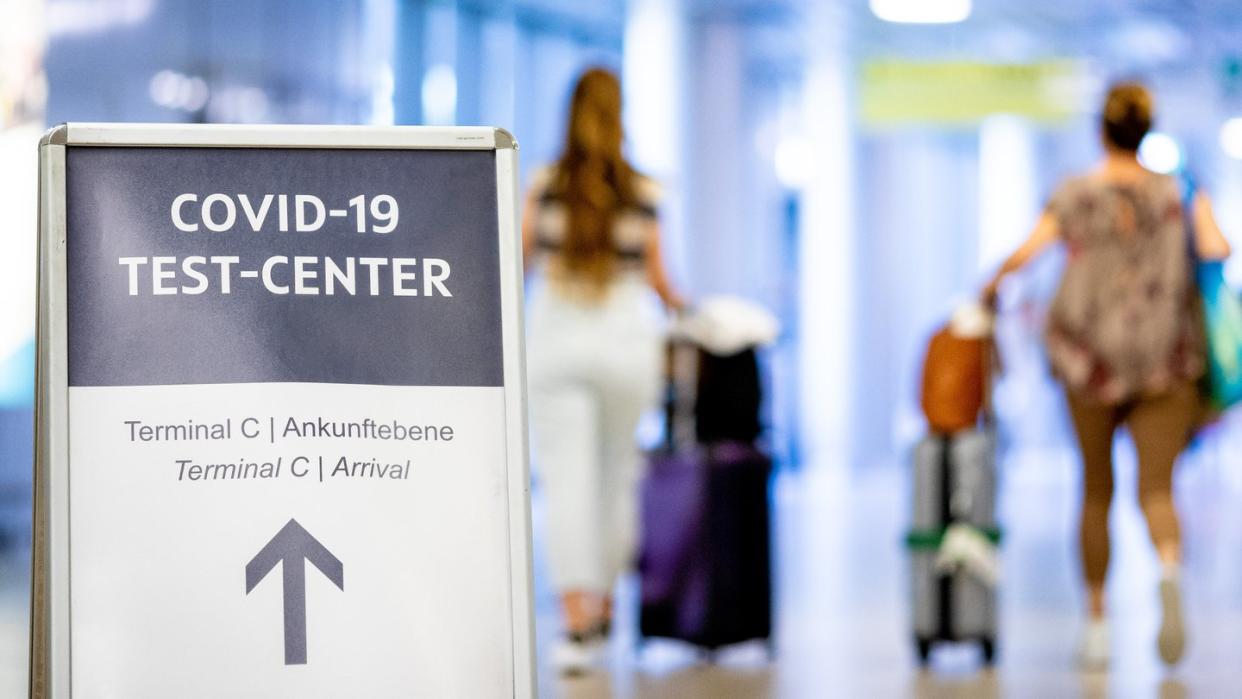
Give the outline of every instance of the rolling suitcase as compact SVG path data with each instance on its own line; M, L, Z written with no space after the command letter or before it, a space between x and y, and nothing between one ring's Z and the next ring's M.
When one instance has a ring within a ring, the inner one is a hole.
M643 520L639 566L641 585L640 636L680 639L710 651L723 646L758 639L768 640L771 634L771 600L768 492L771 461L753 445L727 441L691 451L662 453L653 457L640 494Z
M722 646L771 637L771 579L769 515L769 482L772 460L752 443L759 432L759 380L754 350L724 357L712 355L689 343L675 343L669 347L669 379L666 398L666 440L663 448L652 453L640 493L641 521L639 568L641 594L639 629L641 638L671 638L712 651Z
M920 662L926 663L934 643L942 641L974 641L981 645L985 663L990 665L994 659L997 630L996 598L994 584L978 572L959 565L946 566L940 561L942 546L951 527L968 527L972 534L994 546L1000 540L995 521L995 433L990 429L970 429L951 436L934 435L926 436L914 450L914 490L912 528L906 540L910 553L913 630Z

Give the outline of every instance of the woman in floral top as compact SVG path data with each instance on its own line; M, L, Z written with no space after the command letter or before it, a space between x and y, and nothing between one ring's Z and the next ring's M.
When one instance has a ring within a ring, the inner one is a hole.
M1171 493L1173 465L1203 413L1198 383L1205 370L1204 334L1189 245L1202 259L1224 259L1231 251L1216 222L1208 198L1200 192L1192 202L1194 240L1188 239L1178 180L1146 170L1138 161L1137 150L1152 124L1152 97L1137 83L1122 83L1109 90L1101 119L1105 156L1094 170L1066 181L1056 191L1028 240L1008 259L983 293L992 302L1001 279L1059 240L1069 249L1065 270L1047 322L1046 345L1054 372L1064 385L1082 456L1084 489L1080 535L1082 565L1088 593L1088 618L1079 653L1085 666L1105 666L1110 653L1103 592L1109 557L1108 517L1113 488L1112 449L1114 432L1123 425L1129 429L1139 455L1139 501L1163 569L1159 590L1163 618L1156 645L1165 663L1175 664L1183 654L1186 636L1181 613L1179 572L1181 555L1180 531Z

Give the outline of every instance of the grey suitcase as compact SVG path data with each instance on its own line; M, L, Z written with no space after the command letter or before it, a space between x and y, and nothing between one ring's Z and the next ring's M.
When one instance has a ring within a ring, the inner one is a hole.
M910 552L913 630L920 661L926 664L933 644L942 641L973 641L981 644L985 663L993 663L997 630L995 589L971 573L963 570L942 573L936 570L937 553L947 527L958 523L971 525L995 542L1000 538L995 521L995 432L985 429L961 431L954 436L928 435L917 445L914 455L914 483L912 527L907 539Z

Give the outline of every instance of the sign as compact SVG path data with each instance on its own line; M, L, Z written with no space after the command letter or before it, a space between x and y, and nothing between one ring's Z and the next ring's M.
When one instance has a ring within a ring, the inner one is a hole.
M1062 122L1081 112L1090 86L1085 72L1076 61L1056 60L1023 64L1005 64L965 61L913 61L886 59L863 63L860 88L861 122L870 128L913 125L970 126L990 115L1002 113L1025 117L1042 122Z
M42 144L33 695L52 697L526 697L534 695L529 522L520 313L521 277L515 207L516 146L504 131L480 128L244 127L69 124L50 131Z

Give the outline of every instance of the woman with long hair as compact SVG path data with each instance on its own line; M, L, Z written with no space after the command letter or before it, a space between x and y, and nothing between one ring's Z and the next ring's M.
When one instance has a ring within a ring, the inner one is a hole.
M669 309L681 309L683 302L671 287L662 264L655 183L637 173L624 157L620 83L612 72L596 68L582 74L573 92L563 153L553 165L536 173L525 204L522 229L526 264L542 272L544 284L532 291L528 320L528 371L536 469L544 498L550 572L561 601L565 634L554 650L553 663L566 672L583 671L595 662L611 625L613 583L632 564L637 528L637 485L642 463L634 435L640 416L655 404L660 386L662 340L651 297L652 289Z
M1175 178L1146 170L1137 158L1138 147L1153 124L1153 100L1140 83L1120 83L1108 91L1101 120L1105 157L1092 171L1065 181L1052 197L1029 239L1005 262L983 295L993 301L999 281L1057 241L1064 242L1069 252L1060 287L1050 309L1046 331L1047 350L1054 372L1064 385L1083 463L1080 539L1082 567L1087 589L1088 616L1079 653L1086 667L1106 665L1110 651L1105 609L1105 581L1110 551L1108 521L1113 489L1113 435L1120 426L1128 427L1138 454L1138 499L1163 570L1159 587L1162 619L1157 641L1159 654L1170 666L1182 657L1186 640L1180 597L1181 541L1172 494L1173 465L1204 413L1199 386L1206 360L1202 314L1193 273L1191 245L1201 259L1224 259L1231 251L1216 222L1208 198L1199 192L1190 204L1193 240L1189 240L1180 184Z

